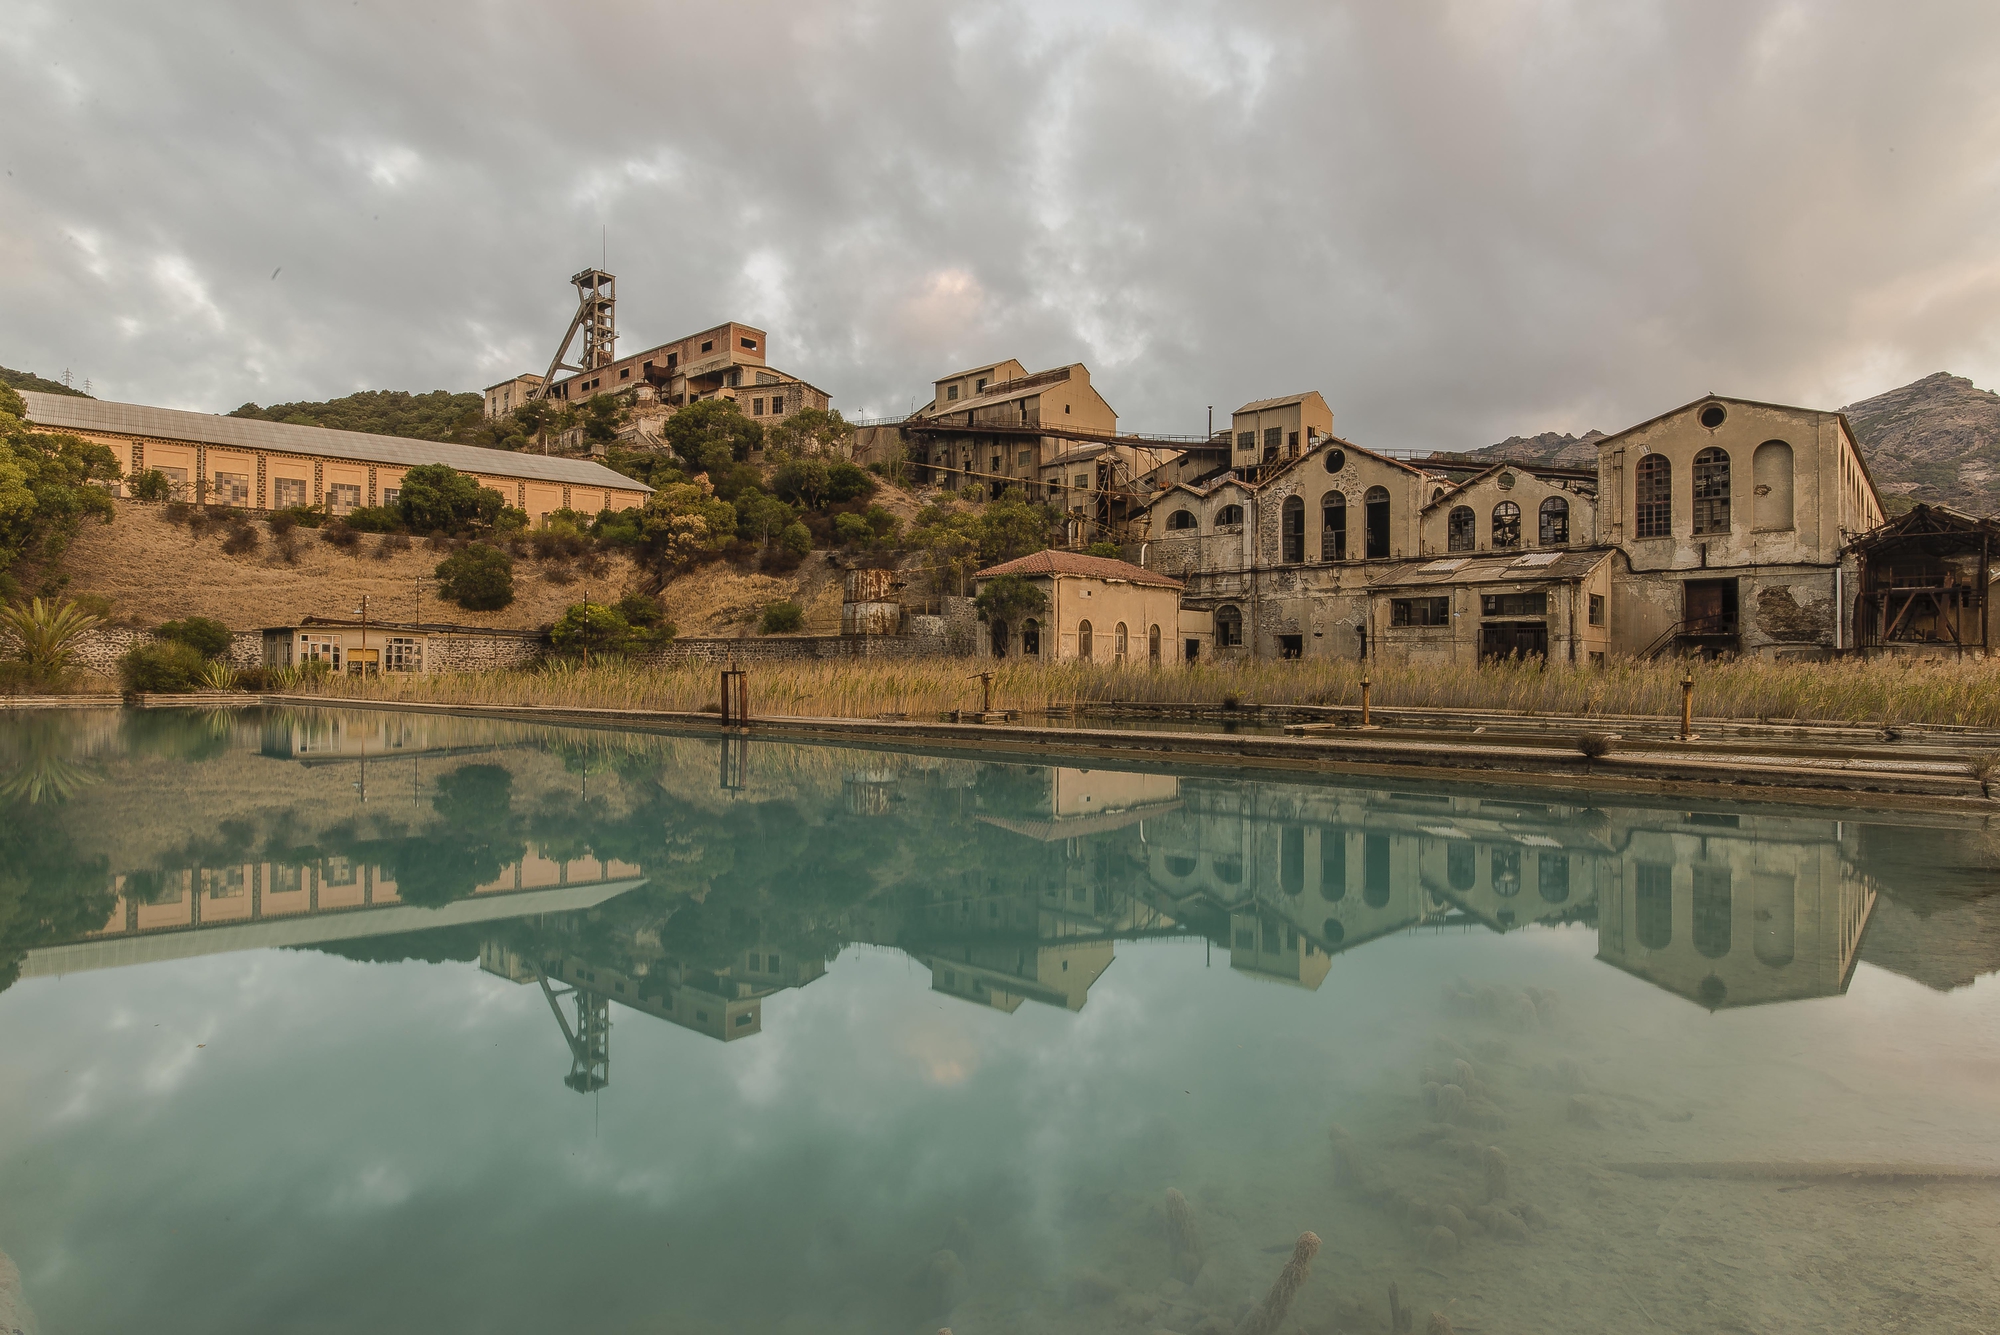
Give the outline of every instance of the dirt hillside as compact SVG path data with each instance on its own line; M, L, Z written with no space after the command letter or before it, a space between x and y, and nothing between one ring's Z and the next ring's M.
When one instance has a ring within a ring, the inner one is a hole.
M291 625L306 615L347 616L367 594L370 618L407 622L421 611L422 620L528 630L551 624L574 601L612 600L643 585L642 573L624 556L546 563L524 555L515 561L515 603L497 612L471 612L438 599L431 576L445 553L421 539L398 551L381 536L365 535L347 552L327 544L312 530L295 531L295 561L286 561L266 528L255 524L260 540L256 550L234 556L221 550L226 529L216 525L199 534L166 519L161 508L120 502L112 525L85 524L62 561L68 592L110 598L116 622L140 628L191 615L210 616L238 630ZM806 608L809 633L837 633L842 579L816 552L794 571L772 576L718 562L679 577L661 592L682 635L730 635L753 630L765 603L791 598ZM24 587L42 582L37 572L22 571Z

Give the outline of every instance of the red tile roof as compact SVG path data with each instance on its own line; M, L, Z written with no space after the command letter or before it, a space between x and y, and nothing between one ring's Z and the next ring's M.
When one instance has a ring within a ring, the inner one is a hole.
M1118 559L1093 556L1069 551L1046 550L984 569L975 574L975 579L1003 575L1031 577L1065 576L1089 578L1176 589L1184 587L1181 582Z

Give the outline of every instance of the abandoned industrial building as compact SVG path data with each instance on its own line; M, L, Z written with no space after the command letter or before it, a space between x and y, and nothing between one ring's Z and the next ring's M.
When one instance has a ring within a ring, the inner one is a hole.
M41 427L72 433L110 448L128 480L141 471L159 471L181 499L263 511L315 505L337 515L362 507L394 504L405 471L421 464L445 464L472 476L536 520L563 508L589 514L641 506L652 488L590 461L23 391L30 421Z
M1294 450L1289 428L1237 442L1235 467L1159 490L1134 529L1147 567L1185 582L1185 608L1211 616L1217 654L1263 657L1340 657L1465 664L1513 654L1589 664L1612 654L1646 657L1669 652L1820 657L1858 647L1854 576L1868 548L1853 545L1882 525L1881 503L1848 423L1838 414L1712 395L1598 441L1594 472L1498 461L1475 471L1456 461L1394 459L1306 427ZM1985 538L1967 528L1955 539L1958 565L1950 592L1921 596L1953 610L1948 644L1984 648ZM1965 608L1979 607L1979 639L1968 638ZM1896 624L1930 628L1943 623L1932 616ZM1893 614L1868 634L1887 635Z

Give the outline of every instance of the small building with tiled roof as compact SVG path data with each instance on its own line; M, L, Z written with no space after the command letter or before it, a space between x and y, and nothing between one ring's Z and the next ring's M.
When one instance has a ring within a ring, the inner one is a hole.
M974 577L985 631L977 639L977 656L1000 659L1019 656L1048 662L1081 661L1111 666L1142 662L1161 664L1199 656L1200 648L1189 651L1186 640L1206 641L1209 631L1205 617L1184 636L1180 605L1181 581L1122 560L1063 550L1046 550L980 570Z

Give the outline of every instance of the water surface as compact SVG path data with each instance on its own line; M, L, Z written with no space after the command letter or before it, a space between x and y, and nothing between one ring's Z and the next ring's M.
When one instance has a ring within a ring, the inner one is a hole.
M1855 811L1639 804L1515 790L1008 765L843 748L569 730L379 713L142 711L0 721L0 1236L49 1335L133 1331L1024 1332L1232 1328L1309 1228L1324 1244L1286 1330L1388 1331L1391 1282L1408 1308L1484 1332L1982 1330L2000 1326L1991 1243L2000 1214L1993 1127L2000 922L1992 834L1979 822ZM1165 1218L1170 1187L1190 1203L1200 1250L1174 1264Z

